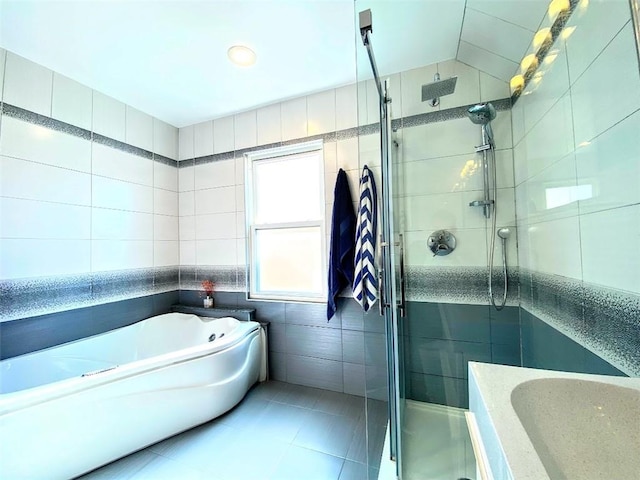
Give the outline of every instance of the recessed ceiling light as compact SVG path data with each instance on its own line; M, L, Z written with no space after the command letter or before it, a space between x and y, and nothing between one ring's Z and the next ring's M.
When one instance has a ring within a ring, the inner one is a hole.
M232 63L241 66L248 66L253 65L256 61L256 55L254 51L249 48L245 46L240 45L236 45L228 48L228 56Z

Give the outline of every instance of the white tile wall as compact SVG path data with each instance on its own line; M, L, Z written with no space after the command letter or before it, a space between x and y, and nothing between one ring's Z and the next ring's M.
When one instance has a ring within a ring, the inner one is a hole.
M455 60L452 60L444 62L438 63L438 69L442 80L457 76L456 87L453 94L443 96L440 100L440 108L441 110L474 103L480 99L480 78L478 70Z
M308 133L311 136L336 131L336 101L335 90L328 90L307 97Z
M582 251L583 278L585 282L602 285L636 293L640 293L640 244L640 204L580 216L580 231ZM615 248L607 248L611 239L611 235L615 235Z
M195 125L184 127L179 129L179 160L191 159L195 157L194 152L194 133Z
M76 205L91 205L91 176L88 174L70 170L7 157L0 157L0 195L8 197L64 203Z
M235 192L235 187L222 187L216 188L195 191L195 214L200 215L215 213L228 213L236 211Z
M153 246L153 266L158 267L163 267L179 265L179 241L154 241Z
M153 241L117 240L91 240L91 267L93 271L106 271L121 270L141 268L149 268L153 266Z
M0 197L0 238L45 239L90 239L91 211L90 207Z
M113 210L98 208L93 208L91 214L91 238L95 240L153 240L153 214L141 213L118 210Z
M126 141L126 108L125 104L94 90L93 95L93 131L97 133L123 142Z
M127 105L126 108L126 125L125 138L127 143L146 150L151 151L153 150L153 117L142 112Z
M195 169L194 165L189 167L183 167L178 169L178 190L181 192L189 191L193 191L195 186Z
M282 140L281 122L281 108L280 103L257 109L257 145L264 145L279 142Z
M79 83L64 76L54 72L53 77L52 117L65 122L88 130L92 130L92 111L93 93L91 89Z
M178 129L164 122L154 118L153 123L154 152L168 158L176 160L178 157Z
M149 186L153 186L153 161L145 158L134 155L102 145L94 143L92 151L92 174Z
M284 102L281 105L282 139L284 141L307 137L307 108L306 97L296 99Z
M234 150L234 117L226 117L224 118L214 120L214 153L222 153L229 152Z
M580 200L580 213L587 213L634 204L640 203L640 145L640 112L636 112L599 136L586 145L577 148L576 153L578 184L592 190L592 197Z
M401 96L402 102L402 116L409 116L436 111L440 108L437 107L431 107L428 102L422 102L421 93L422 85L430 83L434 81L434 77L437 72L437 64L427 66L402 72L401 77L402 92Z
M2 48L0 48L0 99L1 101L3 97L4 83L4 77L5 67L7 52Z
M156 214L153 218L154 225L153 226L153 240L160 241L171 240L175 241L179 240L179 217L175 216L169 216Z
M155 187L173 191L178 191L178 169L174 167L158 162L153 162L153 167L154 185Z
M576 81L580 76L609 42L629 20L629 2L625 0L591 0L587 2L581 2L567 24L568 28L576 27L567 41L567 49L569 61L569 70L572 83ZM593 32L598 32L594 36Z
M5 68L3 101L12 105L17 106L42 115L51 116L51 103L53 79L53 72L46 68L17 55L7 51Z
M198 240L195 242L196 246L196 256L198 265L237 266L237 241L234 239L220 239L218 240Z
M234 147L236 150L253 147L257 145L257 118L256 111L252 110L241 114L235 115L234 120Z
M197 165L195 167L195 189L199 190L218 187L235 185L235 159L229 159Z
M91 142L87 140L8 117L3 115L0 136L0 154L12 157L83 172L91 173Z
M573 84L571 91L576 146L591 140L597 135L640 108L640 76L636 51L629 46L633 39L633 30L630 22L613 40L586 70L582 76ZM615 72L615 85L610 84L611 72Z
M214 154L214 140L213 121L206 121L193 126L194 157L199 157Z
M0 249L4 253L0 258L0 278L9 279L84 273L90 271L90 240L73 240L65 239L61 240L27 239L0 239Z
M195 241L182 241L182 239L179 243L179 264L187 266L196 265Z
M154 209L154 213L164 215L169 215L178 216L178 194L179 193L161 189L155 188L153 189L154 203L153 207Z
M198 240L225 239L236 238L236 212L230 213L199 215L195 217L195 238Z
M508 82L497 78L481 71L479 72L480 84L480 101L485 102L493 100L506 98L510 97L510 88Z
M195 240L195 222L196 218L193 214L189 216L179 216L179 237L180 241L189 240Z
M358 125L357 106L357 91L355 83L337 89L335 90L336 100L336 129L341 130L355 127Z
M154 201L153 188L146 186L98 176L93 176L91 189L92 206L97 207L124 210L141 212L146 213L153 213Z

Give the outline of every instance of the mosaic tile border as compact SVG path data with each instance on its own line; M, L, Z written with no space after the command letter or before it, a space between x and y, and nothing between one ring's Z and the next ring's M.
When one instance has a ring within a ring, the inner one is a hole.
M50 117L35 113L25 109L3 102L0 106L0 113L19 120L87 140L143 158L174 167L179 166L177 161L155 153L126 143L67 123Z
M92 273L54 277L39 277L0 281L0 322L54 313L116 301L129 299L154 294L178 290L179 282L179 267L168 267Z
M180 277L179 282L180 290L201 290L201 282L206 279L214 281L216 285L216 290L224 292L246 292L246 266L210 266L189 266L180 268Z
M221 153L186 159L178 162L178 168L184 168L195 165L200 165L232 158L242 158L244 154L276 147L287 146L317 140L322 140L327 143L345 140L362 136L372 135L380 132L380 123L374 123L327 133L263 145ZM468 108L473 104L400 118L392 121L392 127L394 131L400 128L408 128L417 126L462 118L466 118ZM499 111L509 110L511 106L511 98L505 98L492 101L495 108Z
M521 274L522 308L602 358L628 375L640 376L640 295L592 284L585 283L580 280L527 270L523 270Z
M406 266L406 301L421 302L446 303L455 303L477 305L488 305L488 267L444 267ZM516 266L508 269L509 286L506 306L519 306L519 270ZM494 293L501 299L502 291L500 287L495 287L502 284L503 277L501 269L494 269Z

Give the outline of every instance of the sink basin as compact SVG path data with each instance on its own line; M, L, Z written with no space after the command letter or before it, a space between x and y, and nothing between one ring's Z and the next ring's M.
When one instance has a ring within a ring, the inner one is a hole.
M570 373L469 362L469 415L467 419L482 479L507 480L590 480L640 478L640 378L619 377Z
M640 473L640 391L606 383L564 378L543 378L524 382L515 387L511 394L511 403L533 446L550 478L555 479L597 479L614 478L618 479L637 478Z

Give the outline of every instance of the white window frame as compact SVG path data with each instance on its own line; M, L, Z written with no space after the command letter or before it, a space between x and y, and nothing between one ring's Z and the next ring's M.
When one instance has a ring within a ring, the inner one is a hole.
M270 230L290 228L319 227L321 232L321 271L326 274L327 268L327 231L326 226L324 156L323 143L322 139L313 141L245 153L245 204L247 271L247 295L249 300L256 300L316 303L326 303L327 297L327 283L326 278L321 278L322 292L305 292L258 291L256 269L259 263L255 242L256 233L261 230ZM314 151L318 151L319 157L320 180L321 184L319 201L321 206L320 218L316 221L254 224L254 213L256 209L254 190L254 167L258 162L271 161L277 162L285 157Z

